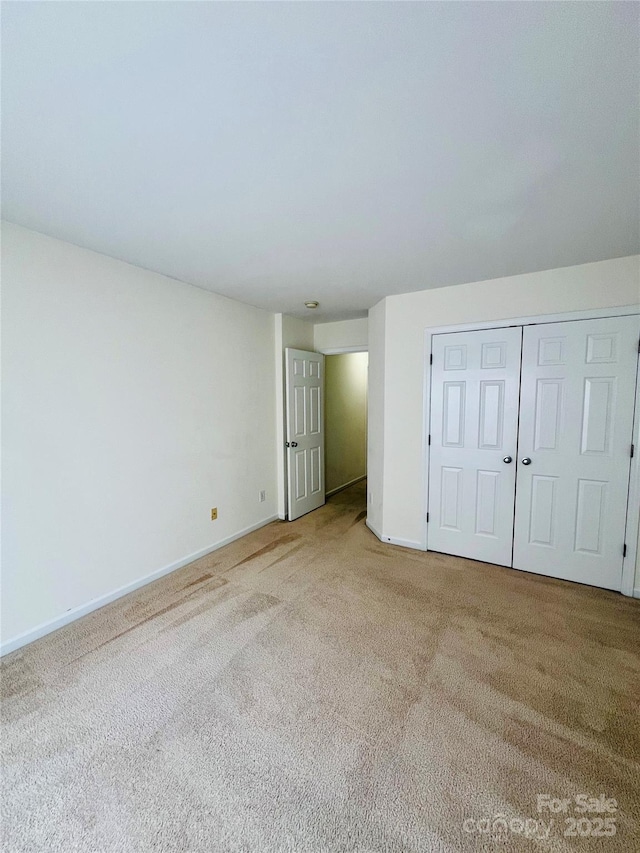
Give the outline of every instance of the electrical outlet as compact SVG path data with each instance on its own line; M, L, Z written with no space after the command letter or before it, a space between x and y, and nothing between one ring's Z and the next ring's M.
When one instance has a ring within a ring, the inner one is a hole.
M216 520L218 517L218 512L217 508L212 508L211 511L211 520Z
M259 502L265 502L266 498L266 491L264 490L260 490L259 493Z

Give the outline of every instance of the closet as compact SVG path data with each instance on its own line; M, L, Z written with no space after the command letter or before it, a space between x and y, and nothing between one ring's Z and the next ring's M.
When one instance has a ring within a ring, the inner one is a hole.
M429 443L428 549L617 590L621 587L638 353L639 319L637 315L562 322L433 335Z

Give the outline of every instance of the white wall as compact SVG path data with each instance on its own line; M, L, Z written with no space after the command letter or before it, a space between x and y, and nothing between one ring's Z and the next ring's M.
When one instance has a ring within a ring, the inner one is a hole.
M424 517L425 480L423 445L423 392L425 360L424 343L425 328L599 308L632 305L640 300L640 256L618 259L451 287L426 290L388 298L370 310L369 339L370 362L369 447L369 476L373 497L369 518L380 535L420 547L424 539L425 526ZM375 505L381 489L382 506Z
M3 226L3 485L2 638L7 641L201 551L276 516L274 315L12 225ZM219 507L218 521L209 520L212 506ZM267 502L257 502L260 489L267 491Z
M314 325L314 347L317 352L329 352L347 348L357 348L366 349L368 345L368 318L318 324Z
M276 432L277 497L277 509L278 517L283 520L286 516L287 496L285 433L285 349L289 347L303 350L314 351L314 326L307 322L281 313L275 315L275 366L276 396L275 402L277 415Z
M364 351L325 356L325 485L327 494L331 494L366 475L368 354Z

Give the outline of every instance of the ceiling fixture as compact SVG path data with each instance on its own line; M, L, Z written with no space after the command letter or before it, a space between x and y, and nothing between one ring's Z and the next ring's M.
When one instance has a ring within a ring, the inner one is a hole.
M317 301L307 301L306 303L305 301L305 306L310 309L315 309L319 306L319 302Z

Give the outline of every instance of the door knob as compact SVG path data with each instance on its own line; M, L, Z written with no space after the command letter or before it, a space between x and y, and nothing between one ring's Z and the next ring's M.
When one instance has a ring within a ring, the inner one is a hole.
M511 463L512 461L512 457L508 455L503 458L503 462L507 464Z
M530 465L532 461L531 458L527 457L525 457L521 460L523 465Z
M298 445L298 443L294 441L291 442L291 447L297 447Z

